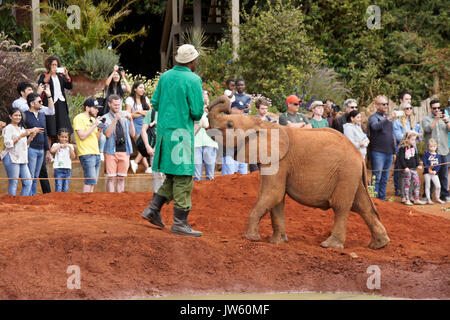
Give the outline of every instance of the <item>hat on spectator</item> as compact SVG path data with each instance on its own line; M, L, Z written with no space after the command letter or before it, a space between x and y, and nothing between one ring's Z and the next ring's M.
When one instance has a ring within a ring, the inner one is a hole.
M290 95L286 100L286 102L287 104L292 103L298 103L302 102L302 99L299 98L295 95Z
M183 64L186 64L196 59L199 55L198 51L197 51L193 45L189 44L185 44L181 46L180 46L177 51L177 55L175 57L176 62Z
M102 107L95 98L90 97L88 98L84 101L83 106L93 107L100 108Z
M312 111L315 107L320 106L325 106L322 101L316 101L312 102L312 103L309 108L309 111Z

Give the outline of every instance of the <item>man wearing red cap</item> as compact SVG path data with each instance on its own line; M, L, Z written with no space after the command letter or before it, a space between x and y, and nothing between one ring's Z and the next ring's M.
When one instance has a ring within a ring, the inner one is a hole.
M284 125L289 127L304 128L313 128L306 116L298 112L299 108L299 103L303 101L295 95L291 95L286 99L287 107L287 112L280 115L279 120L279 125Z

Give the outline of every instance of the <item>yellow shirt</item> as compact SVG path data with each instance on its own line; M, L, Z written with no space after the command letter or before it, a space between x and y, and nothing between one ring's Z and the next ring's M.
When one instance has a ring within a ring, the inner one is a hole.
M80 139L77 133L75 133L76 145L77 152L78 156L87 155L95 155L100 154L99 149L99 144L97 136L98 129L97 128L84 140ZM73 121L73 127L74 131L81 130L86 131L90 129L96 118L86 116L86 114L82 113L76 116Z

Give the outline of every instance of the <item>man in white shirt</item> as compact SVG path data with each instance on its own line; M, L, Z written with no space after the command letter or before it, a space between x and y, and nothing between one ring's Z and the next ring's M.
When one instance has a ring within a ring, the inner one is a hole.
M23 81L18 84L17 89L18 93L21 96L12 103L12 107L19 109L22 113L29 110L29 107L27 102L27 98L28 94L33 93L33 88L31 83L27 81ZM48 106L42 106L39 112L43 112L46 115L54 115L55 113L54 104L52 99L51 92L48 85L45 89L43 84L39 84L37 91L37 94L41 95L44 91L48 99Z

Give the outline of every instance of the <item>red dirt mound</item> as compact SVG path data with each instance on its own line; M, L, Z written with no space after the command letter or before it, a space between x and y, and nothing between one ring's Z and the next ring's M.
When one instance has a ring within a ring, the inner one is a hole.
M171 234L172 205L164 207L162 211L163 219L168 226L163 230L154 227L139 216L151 199L152 193L94 194L56 193L27 197L0 196L0 299L106 299L144 297L160 295L183 295L217 293L244 293L312 291L373 293L393 297L450 299L450 225L448 219L423 213L396 203L374 200L391 241L387 247L376 251L369 249L370 233L360 216L351 212L349 219L346 246L344 250L324 249L318 245L329 236L333 222L333 212L305 207L288 198L285 209L286 225L289 243L274 245L267 242L272 233L269 214L262 219L260 230L262 242L251 242L241 237L246 228L247 215L255 202L259 188L259 174L255 173L247 176L238 175L219 177L211 181L196 182L193 193L193 209L189 217L191 225L205 234L200 238L183 237ZM368 290L367 281L371 274L366 271L370 265L377 265L381 272L381 289ZM70 265L79 266L81 274L81 289L67 289L67 282L71 274L66 272Z

